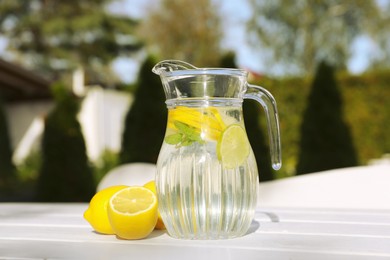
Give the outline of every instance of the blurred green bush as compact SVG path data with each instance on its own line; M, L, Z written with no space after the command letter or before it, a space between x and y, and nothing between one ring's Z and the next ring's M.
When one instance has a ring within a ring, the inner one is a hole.
M339 90L338 83L334 75L334 67L325 62L321 62L317 69L316 75L313 81L308 99L306 108L303 114L303 121L300 128L300 143L299 147L300 153L298 162L296 168L296 174L303 174L339 168L357 166L357 159L353 141L351 137L349 126L345 121L343 111L344 107L344 103Z
M92 168L95 181L96 185L97 186L103 177L112 169L118 166L119 164L119 154L116 152L115 152L108 149L104 150L99 159L98 162L93 164L93 168Z
M77 118L77 114L79 110L80 101L67 90L66 86L60 83L53 84L53 91L56 101L56 107L50 112L45 121L45 128L41 145L42 157L42 161L37 184L37 201L53 202L74 202L89 201L95 193L95 185L91 168L88 161L85 143L80 124Z
M387 128L390 124L390 71L377 71L353 76L343 72L335 75L340 93L343 101L343 117L350 130L360 166L366 164L370 159L379 158L384 154L390 152L390 137ZM83 164L81 172L89 180L80 180L82 191L88 194L84 197L72 198L72 200L87 200L92 195L95 184L111 169L120 163L119 154L107 151L102 156L103 163L99 165L93 165L93 178L88 165L79 126L75 119L77 108L73 102L66 98L66 103L70 102L72 108L66 112L62 110L55 112L56 116L50 115L47 120L59 125L58 131L53 137L57 147L62 147L56 151L66 153L66 148L70 143L66 141L66 145L57 143L62 135L66 140L70 135L78 151L62 154L59 158L67 158L67 162L63 165L57 161L50 170L46 169L46 177L51 179L47 184L45 190L51 194L59 181L66 190L74 191L75 187L54 174L59 167L67 172L62 174L68 178L77 178L81 176L77 173ZM282 169L273 173L275 178L281 178L295 175L299 155L300 127L302 123L304 110L307 106L308 97L313 81L312 77L300 78L289 78L279 79L263 77L250 83L262 85L273 94L278 104L282 141L283 164ZM22 194L14 194L16 200L29 200L39 179L39 169L44 159L39 151L30 155L23 164L17 167L20 184L14 187L20 190L27 190ZM150 84L145 83L142 89L142 97L138 101L142 103L143 98L150 100L163 100L163 96L154 99L150 99L151 88ZM257 109L261 128L264 132L266 128L264 111ZM145 77L151 80L150 67L155 62L149 61L144 68ZM150 115L146 116L144 109L139 109L139 114L142 119L150 122ZM150 158L156 158L162 142L154 141L158 144ZM48 161L54 162L55 153L50 153L51 159L46 156L46 164ZM135 148L135 153L141 153L140 148L150 150L149 146ZM161 84L157 76L153 75L158 83L158 90L162 90ZM166 114L165 105L158 111ZM166 115L158 115L159 119L166 120ZM138 136L139 130L136 134L133 133L129 136ZM76 155L76 159L71 159L70 155ZM66 168L75 166L79 167L66 170ZM161 123L161 127L165 127L165 123ZM162 136L163 130L158 130Z
M7 194L12 192L12 185L16 179L15 168L12 162L12 154L10 138L9 134L7 117L5 112L3 106L2 98L0 96L0 196L6 196Z
M137 87L134 93L134 102L127 113L125 123L119 159L121 164L136 162L156 163L158 156L164 137L166 127L167 115L167 109L165 103L165 96L160 78L152 72L152 69L157 62L153 56L148 56L142 65L138 76Z
M343 72L336 73L336 79L343 101L343 116L350 129L357 155L359 165L366 165L370 159L378 158L385 153L390 153L390 136L387 129L390 124L390 71L374 71L360 75L353 75ZM282 147L283 165L281 170L275 172L278 178L295 175L296 171L296 166L299 154L300 128L303 118L303 113L307 103L311 85L313 81L313 77L299 78L290 78L278 79L265 77L261 77L253 82L266 88L273 94L277 102L279 112L282 142ZM265 128L265 122L261 123Z

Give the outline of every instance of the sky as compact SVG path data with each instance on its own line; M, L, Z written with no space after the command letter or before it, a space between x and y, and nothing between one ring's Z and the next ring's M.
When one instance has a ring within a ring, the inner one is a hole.
M227 50L232 50L236 53L237 61L239 67L260 73L265 70L267 65L262 62L260 56L251 50L245 39L245 22L249 19L251 12L250 8L246 0L212 0L221 7L219 11L222 18L223 17L223 25L224 37L222 43L222 47ZM352 57L348 63L349 72L357 74L363 72L368 66L370 56L375 55L375 44L367 37L361 36L352 45ZM110 11L140 19L146 15L150 7L156 4L158 0L119 0L110 5ZM140 62L138 60L143 58L142 53L132 59L128 58L120 58L113 62L114 69L123 81L127 82L131 82L135 80ZM4 51L6 47L6 41L0 38L0 55L4 57ZM385 3L390 0L377 0Z
M222 8L219 10L221 17L223 17L224 38L222 44L223 48L227 50L232 50L236 53L237 61L239 67L260 73L265 70L267 65L262 62L260 56L256 53L252 51L249 45L246 41L245 32L245 23L250 18L251 12L250 8L246 0L212 0ZM362 36L356 39L352 44L352 57L348 63L348 68L351 73L358 74L362 72L368 67L370 58L376 51L375 44L367 37ZM148 11L150 6L156 5L157 0L146 0L142 1L136 0L120 0L111 6L112 11L118 13L128 15L135 18L143 18ZM136 73L129 73L129 71L136 71L139 63L128 59L119 59L114 63L114 67L124 80L129 81L133 81ZM378 2L385 2L390 0L378 0Z
M250 16L251 12L246 0L215 0L213 1L221 7L220 12L221 17L224 17L223 24L224 37L222 43L223 48L227 50L232 50L236 53L237 63L241 68L252 70L257 72L261 72L264 66L259 60L260 58L256 59L256 54L251 51L249 46L246 42L245 35L245 23ZM119 0L111 6L111 10L116 13L128 15L132 17L141 19L146 15L149 10L150 6L158 2L157 0L146 0L142 1L136 0ZM137 70L139 63L133 60L127 59L119 59L114 64L115 69L125 81L130 81L134 80L134 73L129 73L127 72Z

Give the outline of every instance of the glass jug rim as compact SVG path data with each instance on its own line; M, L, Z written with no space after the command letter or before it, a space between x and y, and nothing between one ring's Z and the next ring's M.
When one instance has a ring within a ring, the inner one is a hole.
M174 76L180 76L201 75L217 75L236 76L247 77L248 73L246 70L234 68L223 68L214 67L210 68L205 68L187 69L183 70L165 71L161 71L161 76L169 77Z

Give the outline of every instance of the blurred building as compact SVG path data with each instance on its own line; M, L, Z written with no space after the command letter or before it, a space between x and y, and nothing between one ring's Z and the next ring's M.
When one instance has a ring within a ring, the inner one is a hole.
M126 92L109 89L104 89L98 86L88 86L86 89L85 94L79 115L79 121L81 125L87 148L87 153L90 160L96 162L100 159L101 154L106 150L116 152L120 151L125 118L132 100L132 97Z
M44 121L45 117L55 105L50 90L50 82L37 74L8 62L0 59L0 94L3 100L7 117L12 148L14 152L13 157L14 163L19 164L29 155L32 150L37 149L44 129ZM88 157L92 161L97 161L104 150L110 150L116 152L120 150L124 119L131 102L131 96L127 93L108 89L104 89L98 86L84 86L84 80L82 71L78 70L74 73L73 88L73 92L83 99L79 115L79 119L86 143Z
M33 140L43 131L43 118L54 105L50 91L50 82L44 78L31 71L25 69L16 65L0 59L0 94L2 98L5 111L7 117L11 144L14 151L14 160L15 154L19 154L15 157L25 157L33 144Z

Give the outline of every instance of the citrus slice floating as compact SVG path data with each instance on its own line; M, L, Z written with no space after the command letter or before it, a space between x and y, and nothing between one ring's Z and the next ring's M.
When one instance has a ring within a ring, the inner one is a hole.
M225 129L222 134L218 142L217 147L217 153L218 159L222 162L222 166L227 169L232 169L237 167L244 163L248 156L250 152L250 145L248 140L247 135L243 127L237 124L232 124Z
M190 127L194 128L195 131L203 136L203 138L214 140L218 140L222 131L225 127L225 125L220 114L217 109L213 107L197 108L191 108L183 106L178 106L174 109L170 109L168 115L168 127L176 131L178 130L175 124L176 121L180 122Z
M108 210L108 215L111 226L117 236L124 239L141 239L147 237L153 230L156 225L158 216L157 207L157 196L151 191L144 187L133 186L121 190L114 194L109 201Z
M104 189L96 193L91 200L88 209L84 213L84 217L94 229L97 232L104 234L114 234L114 232L109 221L107 213L107 209L109 201L113 194L114 194L120 190L129 187L124 185L119 185L115 186L112 186Z

